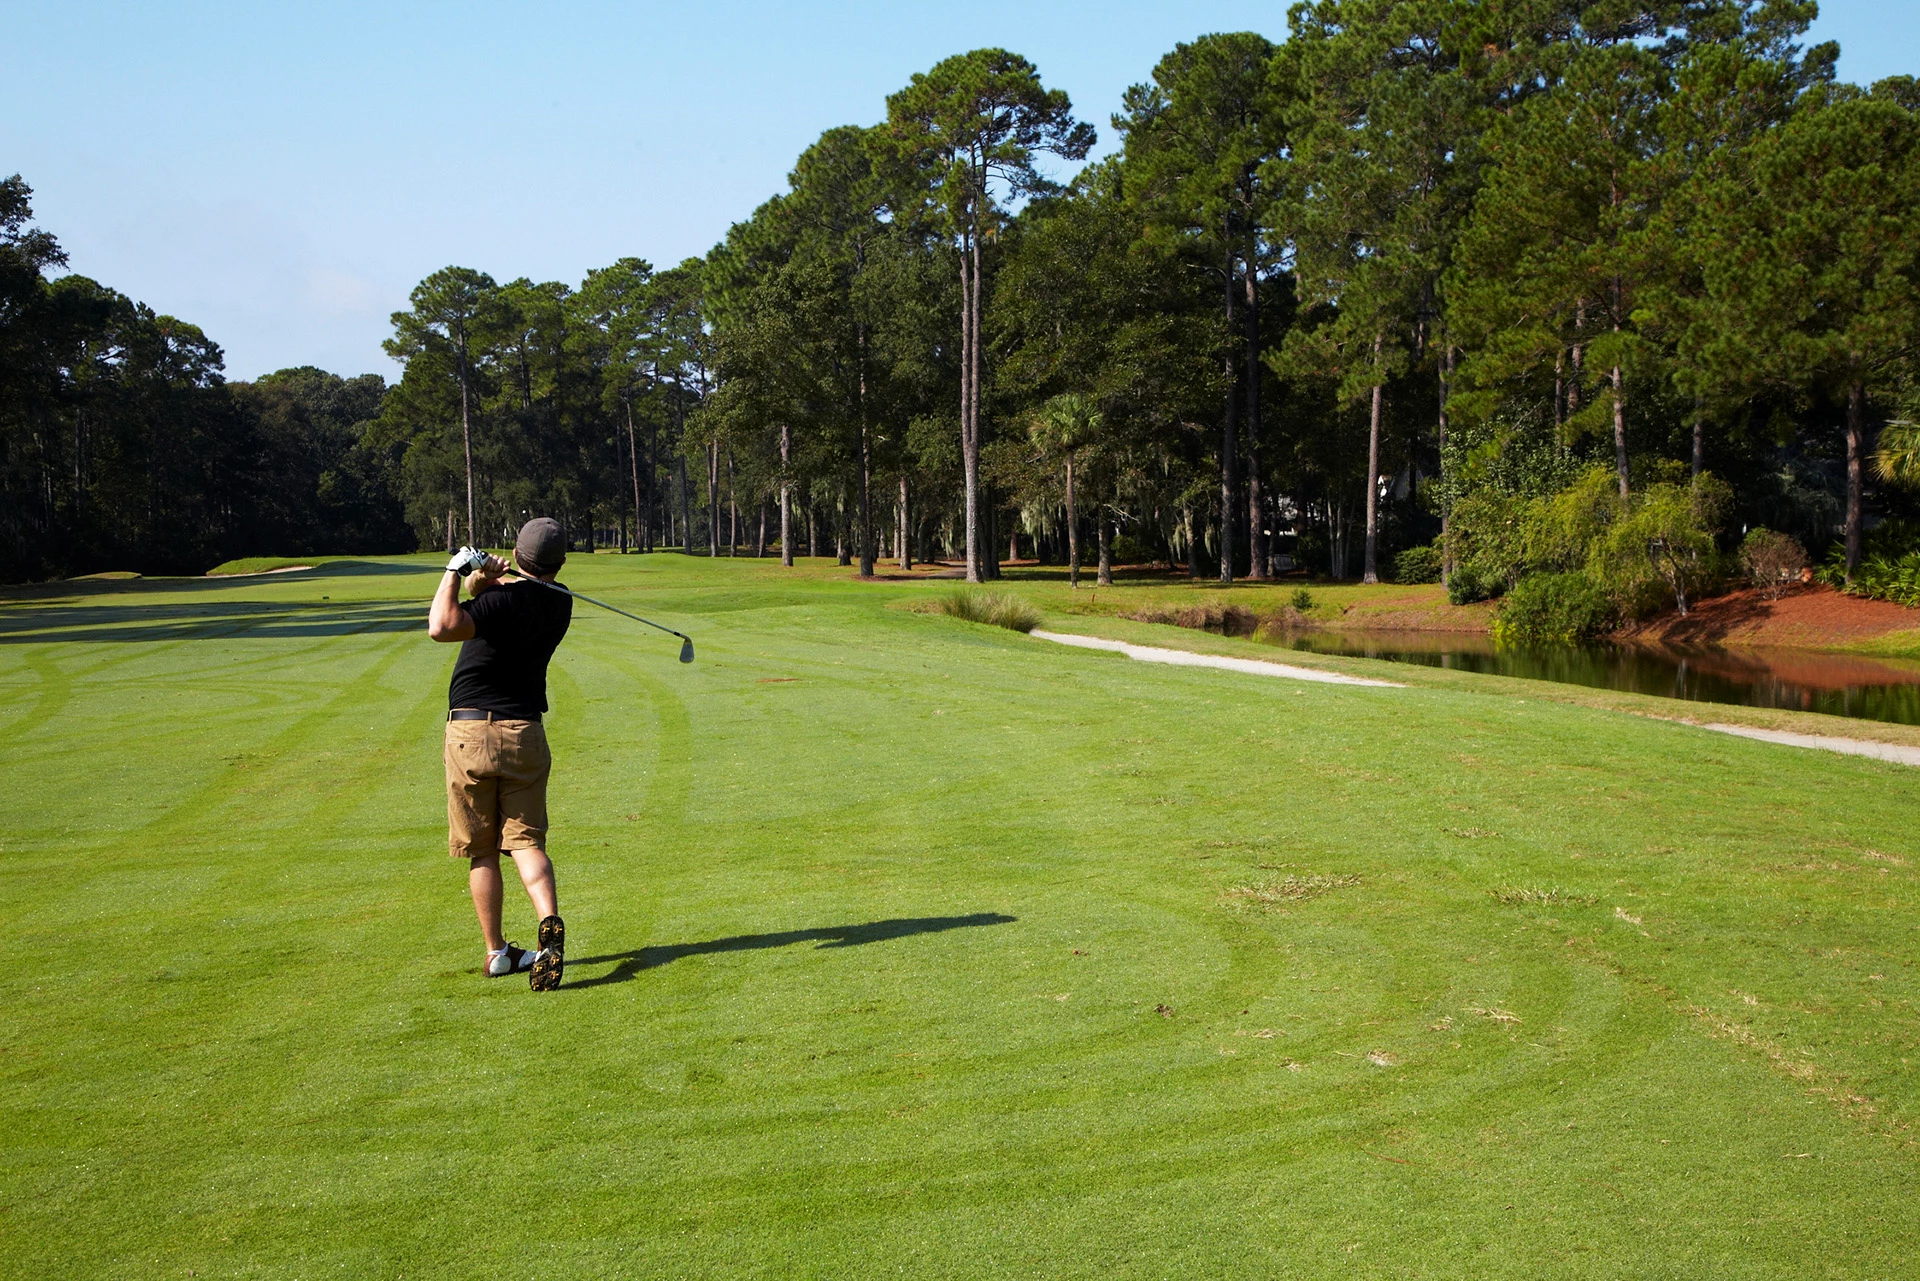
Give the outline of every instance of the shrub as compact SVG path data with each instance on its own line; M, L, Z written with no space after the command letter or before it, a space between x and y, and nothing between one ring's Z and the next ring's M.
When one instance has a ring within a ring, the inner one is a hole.
M1536 573L1523 578L1505 598L1493 627L1494 638L1500 643L1570 643L1599 636L1610 630L1617 617L1615 605L1605 586L1583 571L1561 573Z
M1157 558L1153 550L1146 543L1129 534L1121 534L1112 538L1109 548L1110 562L1115 565L1141 565L1154 563Z
M1477 561L1466 561L1456 565L1448 583L1448 600L1455 605L1464 605L1497 597L1506 589L1505 579L1490 573Z
M1499 596L1529 567L1525 547L1528 500L1514 494L1477 493L1464 496L1453 505L1450 533L1455 571L1449 578L1450 597L1457 605Z
M1887 521L1869 533L1851 583L1846 578L1844 541L1837 541L1818 574L1821 579L1852 595L1888 601L1912 608L1920 607L1920 528L1898 521Z
M1308 588L1303 586L1295 588L1290 597L1290 604L1293 609L1302 613L1306 613L1314 608L1315 602L1313 595Z
M951 592L937 601L939 612L967 621L997 626L1024 633L1030 632L1043 621L1039 610L1014 594L968 590Z
M1743 541L1739 554L1741 564L1750 582L1770 599L1777 599L1793 584L1800 581L1809 564L1805 548L1790 535L1761 528L1753 528Z
M1428 545L1409 548L1400 552L1394 560L1394 580L1403 584L1422 584L1439 582L1442 574L1442 554L1437 546Z
M1704 475L1691 484L1655 483L1636 493L1626 514L1607 529L1604 538L1595 548L1587 569L1605 583L1622 613L1636 615L1651 607L1663 594L1671 597L1682 616L1688 612L1690 597L1696 596L1719 578L1720 564L1715 538L1723 512L1732 500L1731 490L1718 479Z

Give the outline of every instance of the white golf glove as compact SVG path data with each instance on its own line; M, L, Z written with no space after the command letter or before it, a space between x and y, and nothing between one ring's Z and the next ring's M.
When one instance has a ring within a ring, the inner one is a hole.
M484 568L490 559L486 553L469 546L462 546L449 560L446 569L464 576Z

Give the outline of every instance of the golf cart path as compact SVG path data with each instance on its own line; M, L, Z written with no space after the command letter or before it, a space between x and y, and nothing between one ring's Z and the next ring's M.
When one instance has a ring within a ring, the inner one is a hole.
M1056 633L1037 629L1030 633L1033 637L1070 646L1121 653L1139 661L1214 668L1265 676L1337 684L1405 689L1405 685L1268 661L1245 659L1148 646L1075 634ZM1867 757L1920 768L1920 747L1835 736L1804 734L1719 723L1681 721L1703 729L1781 745Z
M1911 766L1920 766L1920 748L1844 737L1803 734L1718 723L1702 723L1698 727L1718 732L1778 744L1868 757Z
M1187 666L1206 667L1266 676L1334 684L1391 688L1406 688L1400 683L1358 677L1316 669L1273 662L1204 654L1181 650L1136 645L1120 641L1074 634L1054 633L1037 629L1028 634L1037 638L1071 646L1122 653L1134 660Z

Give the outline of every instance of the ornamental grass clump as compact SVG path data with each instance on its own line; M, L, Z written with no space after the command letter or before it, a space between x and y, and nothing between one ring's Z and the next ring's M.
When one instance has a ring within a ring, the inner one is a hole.
M939 612L967 621L1001 627L1028 634L1042 622L1042 614L1034 607L1014 594L967 590L951 592L937 601Z

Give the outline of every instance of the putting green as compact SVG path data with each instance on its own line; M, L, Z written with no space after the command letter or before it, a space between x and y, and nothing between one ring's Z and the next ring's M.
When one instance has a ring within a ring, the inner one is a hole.
M1920 1258L1914 1080L1920 772L1524 696L1525 684L1469 678L1369 689L1134 662L899 607L952 584L854 584L841 569L658 556L575 558L563 581L693 634L700 661L681 667L673 640L583 605L553 669L554 841L571 961L559 994L484 979L461 868L445 857L438 738L452 650L423 636L433 557L354 562L242 581L138 580L11 590L0 604L0 916L9 924L0 990L0 1275L48 1277L1889 1276ZM1183 633L1109 622L1106 633L1178 644ZM509 897L510 937L532 933L524 898ZM1400 678L1408 669L1328 659L1339 670Z

